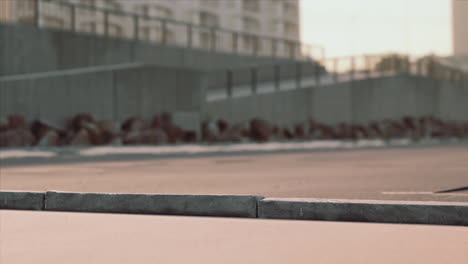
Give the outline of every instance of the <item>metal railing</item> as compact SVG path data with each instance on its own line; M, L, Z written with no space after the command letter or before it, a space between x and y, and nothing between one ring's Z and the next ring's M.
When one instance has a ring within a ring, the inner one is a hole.
M206 95L206 100L215 100L296 89L347 82L400 75L420 76L438 80L447 81L461 86L468 87L468 73L442 64L432 57L413 57L396 54L384 54L382 55L367 55L326 59L321 61L298 62L269 65L261 65L245 68L232 68L211 72L208 76Z
M164 45L173 45L191 48L197 48L219 52L293 59L298 60L308 60L312 59L323 60L325 56L324 48L319 46L307 44L291 39L273 37L209 26L195 24L164 18L142 15L126 11L109 9L57 0L20 0L33 3L28 10L23 10L15 22L32 24L38 27L47 28L54 28L64 30L144 41L155 42ZM15 2L17 0L1 0Z

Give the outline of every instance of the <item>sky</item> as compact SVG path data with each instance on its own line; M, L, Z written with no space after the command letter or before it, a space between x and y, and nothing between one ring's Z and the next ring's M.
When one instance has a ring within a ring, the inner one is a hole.
M367 54L376 54L390 52L397 52L415 55L423 55L432 53L443 56L450 55L452 51L452 7L451 0L301 0L301 37L304 42L324 46L327 57L334 57Z

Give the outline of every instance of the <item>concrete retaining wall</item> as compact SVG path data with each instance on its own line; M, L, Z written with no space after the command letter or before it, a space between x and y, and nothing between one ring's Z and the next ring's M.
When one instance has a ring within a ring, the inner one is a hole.
M178 112L199 112L202 95L202 73L182 68L174 68L153 66L131 65L124 67L114 67L82 71L77 70L64 72L60 74L34 74L20 78L0 78L0 118L4 118L11 114L22 114L30 120L40 118L60 123L78 113L84 112L92 114L96 119L121 121L131 116L140 116L144 118L150 118L155 114L163 111Z
M304 199L282 198L266 198L258 196L224 195L168 195L146 194L117 194L95 193L70 193L49 191L45 193L15 192L0 192L0 209L38 210L55 211L84 212L147 214L230 217L236 217L274 219L342 221L414 224L457 225L468 226L468 203L446 202L379 201L351 200Z
M279 92L275 94L266 94L205 102L202 116L210 116L214 118L221 118L234 123L256 117L284 126L288 126L305 121L311 118L322 123L333 125L341 122L354 123L365 123L389 119L397 119L407 116L419 117L432 115L448 121L468 121L468 88L459 86L443 81L439 81L421 77L403 75L399 76L386 77L334 84Z
M127 39L108 37L50 29L38 29L30 25L8 24L0 24L0 76L37 72L43 72L90 66L120 64L120 63L139 62L148 63L161 66L194 68L203 70L254 64L269 64L273 62L288 62L292 60L232 54L172 46L166 46L154 43L137 42Z

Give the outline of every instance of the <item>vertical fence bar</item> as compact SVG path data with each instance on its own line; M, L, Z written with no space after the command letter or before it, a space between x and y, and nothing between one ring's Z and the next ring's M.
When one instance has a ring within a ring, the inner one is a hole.
M339 82L338 81L338 58L334 58L336 59L333 59L333 70L334 74L333 78L335 83Z
M272 54L271 54L273 58L276 58L277 54L277 40L275 39L271 39L272 49Z
M134 38L135 40L139 40L139 17L138 15L134 15L133 18L133 22L134 26L133 31L134 29Z
M227 97L230 98L232 97L233 81L233 72L230 70L228 70L227 73L227 80L226 78L227 84Z
M257 94L257 70L254 66L252 69L251 67L251 82L252 94Z
M238 50L238 33L236 32L232 32L232 52L235 54L237 54Z
M322 74L320 64L317 62L314 67L315 81L316 86L319 86L320 85L320 81L321 75Z
M39 28L40 26L40 0L34 0L34 20L33 22L34 26Z
M165 19L161 19L161 43L164 45L166 45L167 41L167 24Z
M210 44L210 48L212 52L216 51L216 33L214 28L211 28L210 31L210 38L211 42Z
M252 51L254 56L257 56L258 50L259 38L253 35L251 35L251 37L253 44L253 51Z
M72 32L76 32L76 6L72 4L71 6L70 4L70 20L71 26L70 24L71 30Z
M370 73L371 69L370 60L369 56L365 55L364 57L365 63L365 78L368 79L370 78Z
M192 47L193 43L193 28L192 24L186 24L187 28L186 27L187 31L186 33L187 35L187 47L190 48Z
M109 14L107 10L105 10L103 14L104 16L104 35L107 36L108 36L109 32Z
M299 89L301 88L302 70L302 66L300 62L297 62L296 65L296 88Z
M278 65L274 65L274 80L275 90L278 91L280 90L280 66Z

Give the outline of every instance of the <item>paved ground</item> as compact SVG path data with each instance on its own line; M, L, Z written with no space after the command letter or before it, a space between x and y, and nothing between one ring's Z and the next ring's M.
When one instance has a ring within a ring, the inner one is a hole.
M0 167L0 189L9 190L31 190L42 191L49 190L97 192L148 193L192 194L242 194L261 195L271 197L295 197L361 199L407 200L468 201L468 191L461 191L438 194L432 192L468 187L468 145L457 146L402 148L363 150L286 153L255 155L217 156L193 158L150 159L140 160L92 161L68 163L62 161L56 164L50 162L46 164L8 166Z
M468 227L372 224L335 222L293 221L184 217L98 214L7 211L0 211L0 263L16 264L21 263L114 263L299 263L423 263L427 264L452 263L466 263L468 243Z

